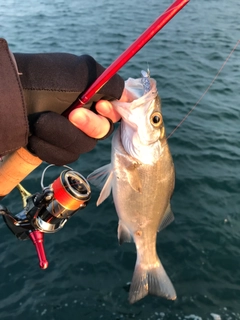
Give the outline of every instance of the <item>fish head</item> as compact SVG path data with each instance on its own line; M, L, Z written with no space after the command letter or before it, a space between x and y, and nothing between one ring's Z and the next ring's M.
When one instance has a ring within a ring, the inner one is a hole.
M122 117L121 126L121 137L123 146L127 153L144 163L148 163L158 159L161 153L162 145L165 135L165 131L161 107L161 103L156 86L156 81L151 78L149 79L151 87L149 92L145 93L141 79L133 79L131 78L126 81L125 85L127 89L132 95L133 101L129 103L125 102L114 102L114 107Z

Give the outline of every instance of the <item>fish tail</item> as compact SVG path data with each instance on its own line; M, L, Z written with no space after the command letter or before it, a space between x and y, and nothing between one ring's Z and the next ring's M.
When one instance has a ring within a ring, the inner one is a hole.
M154 265L143 266L137 262L135 268L131 285L129 295L129 302L134 303L149 294L159 296L166 298L170 300L176 300L176 293L174 288L161 263L159 259Z

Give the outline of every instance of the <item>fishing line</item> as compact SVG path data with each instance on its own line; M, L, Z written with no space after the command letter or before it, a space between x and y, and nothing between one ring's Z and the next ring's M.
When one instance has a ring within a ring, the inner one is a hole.
M240 40L238 40L236 44L224 62L214 78L210 84L202 95L196 103L192 108L180 122L170 134L168 135L167 140L172 136L175 132L182 124L188 117L196 107L198 105L209 90L215 81L218 77L224 67L230 58L233 53L236 49L240 42Z

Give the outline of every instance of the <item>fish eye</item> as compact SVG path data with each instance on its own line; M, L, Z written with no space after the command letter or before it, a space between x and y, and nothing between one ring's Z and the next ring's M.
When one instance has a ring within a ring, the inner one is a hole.
M162 116L160 112L154 112L151 116L150 120L152 125L156 128L159 128L162 124L163 121Z
M160 117L155 115L152 120L154 124L156 124L160 122Z

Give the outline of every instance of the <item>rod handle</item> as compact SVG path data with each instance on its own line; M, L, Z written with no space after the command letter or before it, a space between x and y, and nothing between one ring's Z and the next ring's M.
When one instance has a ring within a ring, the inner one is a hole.
M32 154L24 148L21 148L16 151L11 153L4 156L2 162L0 162L0 197L3 197L8 194L28 175L36 168L42 163L42 160Z

